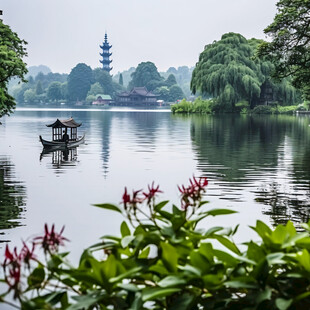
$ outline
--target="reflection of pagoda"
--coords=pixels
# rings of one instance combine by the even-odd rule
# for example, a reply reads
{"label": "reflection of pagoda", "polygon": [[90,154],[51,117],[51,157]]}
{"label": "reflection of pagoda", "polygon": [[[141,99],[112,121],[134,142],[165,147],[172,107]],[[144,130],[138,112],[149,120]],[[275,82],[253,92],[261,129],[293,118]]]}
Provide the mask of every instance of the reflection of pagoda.
{"label": "reflection of pagoda", "polygon": [[109,51],[112,46],[113,45],[109,45],[107,35],[107,33],[106,32],[104,41],[102,45],[100,45],[101,50],[102,48],[102,53],[100,53],[100,56],[102,56],[102,60],[100,60],[100,62],[102,65],[103,70],[107,71],[109,73],[112,69],[112,67],[110,67],[110,62],[111,64],[112,60],[110,60],[110,56],[113,54],[109,52]]}

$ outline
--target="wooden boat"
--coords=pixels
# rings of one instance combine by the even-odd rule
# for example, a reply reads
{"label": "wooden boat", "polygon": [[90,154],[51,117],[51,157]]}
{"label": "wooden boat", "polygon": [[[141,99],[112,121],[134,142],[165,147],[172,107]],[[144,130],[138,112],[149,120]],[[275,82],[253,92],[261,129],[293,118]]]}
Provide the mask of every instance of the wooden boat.
{"label": "wooden boat", "polygon": [[[44,140],[40,134],[39,138],[44,148],[59,150],[63,149],[76,147],[81,144],[85,142],[85,134],[79,138],[77,135],[77,128],[83,124],[77,122],[72,118],[64,120],[57,119],[54,123],[45,126],[52,127],[52,141]],[[69,134],[67,133],[69,128]]]}

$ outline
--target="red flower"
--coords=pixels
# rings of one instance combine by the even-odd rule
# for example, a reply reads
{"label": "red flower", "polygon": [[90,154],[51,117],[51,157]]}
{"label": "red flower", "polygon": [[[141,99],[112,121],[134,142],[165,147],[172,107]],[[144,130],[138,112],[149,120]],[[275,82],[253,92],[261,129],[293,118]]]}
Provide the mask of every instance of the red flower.
{"label": "red flower", "polygon": [[178,186],[178,188],[181,193],[181,204],[183,209],[185,210],[190,206],[195,206],[197,202],[201,200],[202,196],[202,192],[205,192],[205,188],[208,184],[208,182],[207,178],[203,177],[202,177],[198,179],[194,177],[193,177],[192,181],[190,178],[190,185],[186,188],[183,184],[182,187]]}
{"label": "red flower", "polygon": [[130,201],[130,196],[127,192],[127,187],[125,187],[125,191],[122,197],[125,211],[127,209],[127,205]]}
{"label": "red flower", "polygon": [[156,187],[154,187],[154,181],[153,181],[151,186],[148,185],[148,193],[144,192],[143,193],[144,197],[145,195],[145,199],[147,199],[147,203],[150,204],[151,200],[154,198],[157,193],[162,193],[161,189],[160,191],[159,189],[159,185]]}
{"label": "red flower", "polygon": [[[5,280],[9,287],[9,291],[14,290],[14,298],[17,298],[19,294],[19,286],[20,282],[22,257],[21,255],[17,253],[17,249],[16,246],[12,252],[11,252],[8,245],[6,245],[5,254],[5,259],[3,264],[3,268],[5,277]],[[8,267],[8,271],[7,273],[7,269]]]}
{"label": "red flower", "polygon": [[142,190],[134,191],[133,192],[132,197],[127,193],[127,189],[125,186],[125,191],[122,198],[125,211],[128,207],[128,205],[135,208],[137,203],[142,203],[144,199],[143,198],[139,196],[139,194],[141,191]]}
{"label": "red flower", "polygon": [[50,253],[57,252],[60,245],[64,245],[64,241],[68,241],[68,239],[62,236],[62,234],[64,230],[64,225],[62,228],[60,232],[59,233],[55,232],[55,227],[53,223],[51,230],[49,231],[47,224],[45,224],[45,234],[46,235],[37,237],[33,240],[38,240],[37,244],[41,244],[43,248],[45,253],[48,252]]}
{"label": "red flower", "polygon": [[30,267],[30,261],[32,260],[36,260],[36,256],[34,254],[35,247],[35,243],[32,243],[32,246],[31,251],[25,242],[23,242],[23,247],[20,254],[20,258]]}

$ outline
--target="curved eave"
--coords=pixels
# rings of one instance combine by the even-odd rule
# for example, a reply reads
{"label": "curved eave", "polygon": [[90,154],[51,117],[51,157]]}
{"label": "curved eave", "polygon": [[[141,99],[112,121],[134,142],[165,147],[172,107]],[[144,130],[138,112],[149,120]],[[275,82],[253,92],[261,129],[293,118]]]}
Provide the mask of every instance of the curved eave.
{"label": "curved eave", "polygon": [[47,127],[58,128],[76,128],[81,126],[83,124],[81,123],[77,123],[73,118],[69,118],[71,119],[61,120],[57,119],[54,123],[47,125],[46,124]]}

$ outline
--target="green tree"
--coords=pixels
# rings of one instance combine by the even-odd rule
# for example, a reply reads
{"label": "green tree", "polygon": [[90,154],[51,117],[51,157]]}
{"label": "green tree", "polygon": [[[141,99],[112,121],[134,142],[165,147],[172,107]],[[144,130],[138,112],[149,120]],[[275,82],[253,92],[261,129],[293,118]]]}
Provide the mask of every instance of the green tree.
{"label": "green tree", "polygon": [[204,51],[200,55],[199,60],[193,72],[191,86],[193,93],[200,92],[203,94],[210,94],[214,97],[218,97],[221,102],[233,107],[240,99],[245,99],[251,102],[258,99],[260,95],[260,87],[264,80],[263,75],[258,72],[257,65],[251,58],[254,54],[253,50],[248,42],[242,35],[234,33],[227,33],[222,36],[221,40],[206,46]]}
{"label": "green tree", "polygon": [[118,84],[113,82],[112,78],[109,73],[104,70],[100,68],[97,68],[93,70],[93,75],[95,82],[98,82],[103,90],[104,94],[109,95],[112,97],[114,95],[115,91],[115,84]]}
{"label": "green tree", "polygon": [[147,89],[151,91],[158,87],[162,86],[163,79],[160,75],[154,63],[150,62],[143,62],[138,65],[138,66],[135,71],[131,75],[132,79],[129,84],[128,88],[131,89],[134,87],[146,87]]}
{"label": "green tree", "polygon": [[[197,92],[217,98],[221,109],[229,110],[234,109],[236,103],[245,99],[253,107],[258,104],[262,100],[267,101],[280,101],[283,103],[288,98],[298,98],[293,94],[287,96],[286,92],[290,93],[292,90],[296,93],[295,88],[292,89],[288,80],[284,85],[283,91],[276,91],[277,86],[271,79],[270,74],[273,68],[273,64],[270,61],[254,58],[258,45],[263,41],[255,39],[247,40],[241,35],[234,33],[227,33],[222,36],[221,40],[206,46],[204,51],[200,55],[199,60],[193,72],[191,84],[191,88],[194,94]],[[271,99],[268,94],[271,90]]]}
{"label": "green tree", "polygon": [[153,92],[159,96],[158,99],[164,100],[164,101],[168,102],[170,98],[169,88],[166,86],[161,86],[163,87],[156,88]]}
{"label": "green tree", "polygon": [[23,97],[24,95],[24,101],[28,103],[33,103],[35,101],[36,95],[35,91],[33,89],[29,89],[25,91]]}
{"label": "green tree", "polygon": [[265,42],[261,44],[258,54],[272,61],[275,67],[273,74],[275,78],[281,79],[289,76],[293,77],[293,85],[302,90],[306,99],[310,100],[310,88],[309,84],[310,78],[310,14],[310,0],[280,0],[277,4],[277,13],[272,24],[271,24],[263,31],[272,38],[272,42]]}
{"label": "green tree", "polygon": [[43,93],[43,89],[41,81],[39,80],[36,85],[36,93],[37,95],[41,95]]}
{"label": "green tree", "polygon": [[88,91],[89,91],[92,81],[92,69],[84,63],[80,63],[74,67],[71,71],[68,77],[68,96],[70,100],[75,101],[84,100],[86,97]]}
{"label": "green tree", "polygon": [[123,86],[124,82],[123,81],[123,77],[122,73],[120,73],[119,78],[119,84]]}
{"label": "green tree", "polygon": [[49,86],[47,92],[47,96],[50,100],[55,101],[62,99],[62,86],[60,82],[52,82]]}
{"label": "green tree", "polygon": [[92,95],[97,96],[95,95],[102,94],[104,93],[104,91],[102,87],[99,82],[95,82],[97,83],[92,84],[90,89],[88,93],[87,92],[87,96]]}
{"label": "green tree", "polygon": [[169,100],[170,102],[174,102],[178,100],[180,100],[184,98],[184,94],[181,88],[177,85],[174,85],[170,87],[169,92]]}
{"label": "green tree", "polygon": [[3,24],[2,20],[0,20],[0,118],[4,115],[8,115],[13,112],[16,104],[14,98],[8,94],[8,84],[9,80],[13,77],[17,77],[24,81],[25,81],[24,77],[27,72],[26,64],[23,61],[23,57],[28,56],[25,47],[26,42],[20,39],[16,33],[11,30],[9,26]]}
{"label": "green tree", "polygon": [[177,82],[174,74],[170,74],[166,80],[165,82],[166,86],[171,87],[173,85],[177,84]]}

